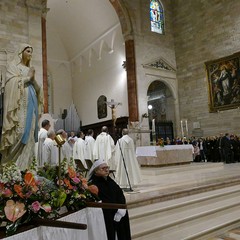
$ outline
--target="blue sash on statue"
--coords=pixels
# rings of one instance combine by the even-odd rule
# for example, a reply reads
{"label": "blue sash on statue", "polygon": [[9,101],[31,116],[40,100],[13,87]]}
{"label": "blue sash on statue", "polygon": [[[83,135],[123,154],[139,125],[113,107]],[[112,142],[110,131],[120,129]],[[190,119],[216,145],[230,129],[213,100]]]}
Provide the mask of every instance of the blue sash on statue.
{"label": "blue sash on statue", "polygon": [[25,144],[28,142],[29,136],[31,129],[31,127],[33,115],[35,113],[36,118],[35,119],[35,127],[34,134],[35,142],[39,141],[38,140],[38,104],[36,95],[34,87],[30,84],[28,87],[28,102],[27,111],[26,122],[24,132],[21,141],[24,145]]}

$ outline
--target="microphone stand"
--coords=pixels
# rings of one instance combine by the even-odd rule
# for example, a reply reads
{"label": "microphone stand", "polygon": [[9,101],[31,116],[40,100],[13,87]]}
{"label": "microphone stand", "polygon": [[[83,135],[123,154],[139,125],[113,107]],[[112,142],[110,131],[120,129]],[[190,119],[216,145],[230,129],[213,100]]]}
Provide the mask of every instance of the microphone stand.
{"label": "microphone stand", "polygon": [[132,189],[128,173],[126,166],[125,160],[123,154],[122,150],[119,139],[118,142],[122,158],[126,174],[129,186],[129,190],[128,188],[124,188],[124,191],[127,192],[133,192],[133,189]]}

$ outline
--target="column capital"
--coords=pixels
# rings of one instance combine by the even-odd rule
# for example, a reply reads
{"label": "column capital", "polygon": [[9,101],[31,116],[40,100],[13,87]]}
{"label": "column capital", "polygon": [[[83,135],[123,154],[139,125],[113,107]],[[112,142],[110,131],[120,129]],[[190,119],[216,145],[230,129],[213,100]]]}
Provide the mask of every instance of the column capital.
{"label": "column capital", "polygon": [[47,0],[25,0],[25,3],[28,8],[34,10],[39,11],[43,14],[43,18],[45,14],[46,17],[46,13],[50,10],[47,7]]}

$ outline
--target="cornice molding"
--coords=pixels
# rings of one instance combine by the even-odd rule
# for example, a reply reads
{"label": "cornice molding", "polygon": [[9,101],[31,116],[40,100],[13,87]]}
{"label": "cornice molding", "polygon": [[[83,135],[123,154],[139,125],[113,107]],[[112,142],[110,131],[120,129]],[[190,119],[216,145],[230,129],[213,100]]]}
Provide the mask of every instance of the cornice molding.
{"label": "cornice molding", "polygon": [[25,0],[25,3],[27,7],[32,9],[41,11],[41,12],[46,14],[48,12],[47,5],[47,0]]}
{"label": "cornice molding", "polygon": [[150,68],[160,70],[164,70],[174,72],[176,72],[176,69],[170,65],[167,61],[162,58],[159,58],[155,60],[145,64],[143,64],[141,65],[145,68]]}

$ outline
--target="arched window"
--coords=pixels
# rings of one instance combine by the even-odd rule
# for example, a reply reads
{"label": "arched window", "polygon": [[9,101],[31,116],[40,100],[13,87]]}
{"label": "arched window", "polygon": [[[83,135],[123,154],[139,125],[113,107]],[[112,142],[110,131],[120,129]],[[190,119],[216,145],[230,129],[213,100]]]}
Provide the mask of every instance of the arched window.
{"label": "arched window", "polygon": [[164,15],[163,8],[161,4],[158,0],[150,0],[150,15],[151,27],[151,31],[154,32],[161,34],[165,33],[164,32]]}

